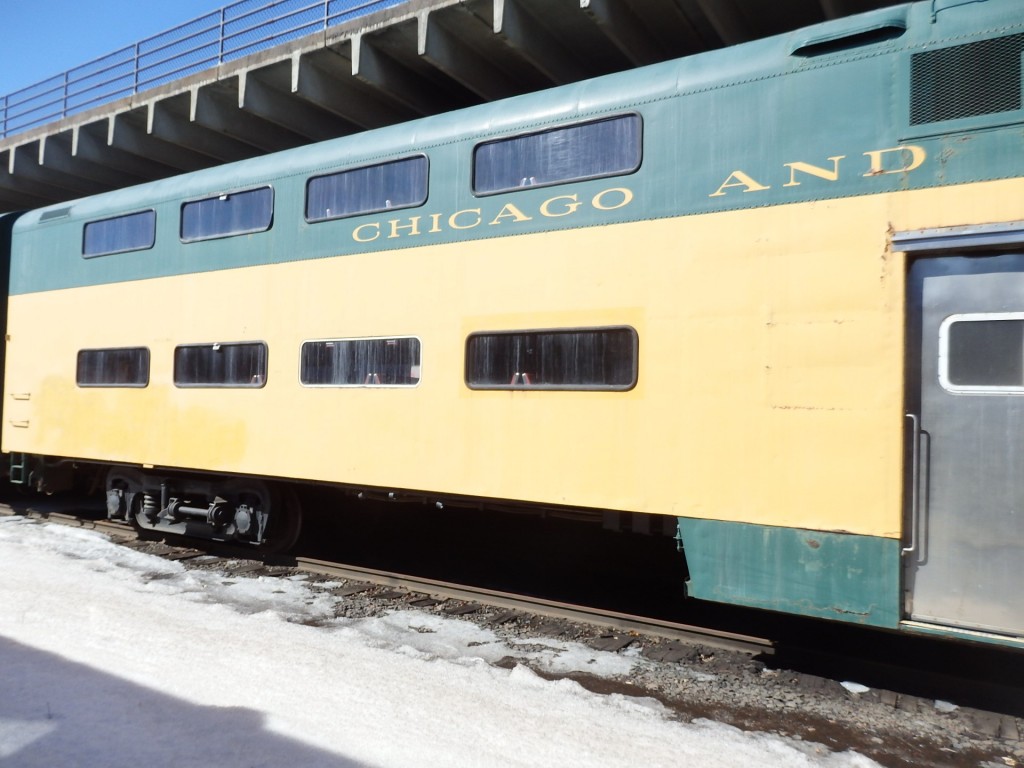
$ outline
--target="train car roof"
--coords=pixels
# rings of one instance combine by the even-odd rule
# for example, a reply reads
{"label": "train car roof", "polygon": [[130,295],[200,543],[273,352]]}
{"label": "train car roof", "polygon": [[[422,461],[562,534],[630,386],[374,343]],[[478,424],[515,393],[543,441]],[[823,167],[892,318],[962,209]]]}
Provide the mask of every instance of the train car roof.
{"label": "train car roof", "polygon": [[[860,52],[861,45],[889,41],[897,50],[933,37],[937,11],[968,4],[965,0],[925,0],[921,2],[893,6],[810,26],[777,36],[610,75],[313,144],[38,209],[23,216],[16,226],[17,230],[53,219],[91,218],[136,210],[170,200],[186,200],[244,189],[294,175],[307,175],[364,164],[445,144],[524,131],[686,94],[708,91],[732,84],[766,79],[800,69],[825,66],[853,56],[877,55],[878,51]],[[972,21],[980,16],[1004,17],[1017,0],[971,0]]]}

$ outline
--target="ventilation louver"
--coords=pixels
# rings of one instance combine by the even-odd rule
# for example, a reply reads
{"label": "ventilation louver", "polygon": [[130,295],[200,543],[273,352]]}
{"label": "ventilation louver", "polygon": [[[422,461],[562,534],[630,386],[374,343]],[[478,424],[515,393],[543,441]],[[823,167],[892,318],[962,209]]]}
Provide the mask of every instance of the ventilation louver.
{"label": "ventilation louver", "polygon": [[911,61],[911,90],[910,125],[917,125],[1020,110],[1022,106],[1022,55],[1024,51],[1024,32],[992,39],[913,54]]}
{"label": "ventilation louver", "polygon": [[70,213],[72,207],[68,206],[66,207],[56,208],[45,211],[40,215],[40,222],[65,217]]}

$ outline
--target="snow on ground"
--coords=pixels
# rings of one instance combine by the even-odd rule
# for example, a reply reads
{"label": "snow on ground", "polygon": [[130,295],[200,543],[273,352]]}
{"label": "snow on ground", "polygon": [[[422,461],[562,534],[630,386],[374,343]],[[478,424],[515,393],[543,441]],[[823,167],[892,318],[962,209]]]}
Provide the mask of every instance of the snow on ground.
{"label": "snow on ground", "polygon": [[[499,658],[528,655],[469,622],[417,612],[395,612],[378,619],[334,619],[331,597],[297,579],[241,578],[193,569],[117,546],[95,532],[0,516],[0,765],[8,767],[157,768],[161,767],[282,768],[409,766],[602,766],[798,767],[866,768],[877,764],[854,753],[830,754],[825,748],[705,721],[681,724],[654,700],[595,694],[568,680],[546,681],[522,665],[510,670],[491,665]],[[531,664],[554,671],[583,670],[598,675],[621,674],[642,661],[553,640],[539,651],[531,641]]]}

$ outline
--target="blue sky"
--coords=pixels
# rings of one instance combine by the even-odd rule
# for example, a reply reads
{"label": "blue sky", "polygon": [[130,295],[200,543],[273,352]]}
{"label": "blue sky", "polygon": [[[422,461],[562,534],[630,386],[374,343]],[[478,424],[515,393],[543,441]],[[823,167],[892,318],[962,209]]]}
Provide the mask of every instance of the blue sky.
{"label": "blue sky", "polygon": [[228,0],[1,0],[3,41],[0,45],[0,97],[166,30],[229,4]]}

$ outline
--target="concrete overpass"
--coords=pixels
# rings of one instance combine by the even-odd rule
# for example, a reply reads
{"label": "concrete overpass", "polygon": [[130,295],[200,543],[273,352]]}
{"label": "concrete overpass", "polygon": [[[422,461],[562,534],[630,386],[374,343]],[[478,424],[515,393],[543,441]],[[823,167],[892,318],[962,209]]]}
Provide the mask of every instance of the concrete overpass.
{"label": "concrete overpass", "polygon": [[411,0],[188,75],[0,139],[0,212],[35,207],[488,101],[762,37],[841,16],[894,4],[894,0]]}

